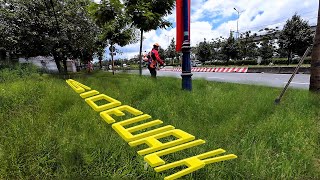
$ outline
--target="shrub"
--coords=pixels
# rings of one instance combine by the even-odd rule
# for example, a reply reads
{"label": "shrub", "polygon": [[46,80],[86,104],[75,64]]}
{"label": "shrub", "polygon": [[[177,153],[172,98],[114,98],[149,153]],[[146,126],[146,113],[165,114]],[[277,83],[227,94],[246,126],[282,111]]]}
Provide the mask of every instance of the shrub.
{"label": "shrub", "polygon": [[[274,58],[272,59],[273,63],[274,64],[287,64],[287,58]],[[309,56],[307,57],[306,57],[303,64],[310,64],[311,62],[311,57]],[[290,64],[298,64],[300,60],[300,58],[295,58],[294,60],[293,58]]]}
{"label": "shrub", "polygon": [[3,69],[0,70],[0,82],[12,81],[17,79],[19,78],[23,78],[31,76],[37,73],[38,72],[38,68],[35,66],[31,64],[18,64],[18,65],[11,67],[7,67]]}

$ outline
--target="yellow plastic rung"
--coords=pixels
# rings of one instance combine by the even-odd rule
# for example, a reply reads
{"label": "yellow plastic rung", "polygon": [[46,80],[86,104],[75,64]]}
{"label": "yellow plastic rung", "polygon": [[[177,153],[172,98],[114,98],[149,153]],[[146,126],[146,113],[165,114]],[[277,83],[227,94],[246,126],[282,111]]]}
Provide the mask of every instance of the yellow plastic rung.
{"label": "yellow plastic rung", "polygon": [[[195,138],[194,136],[179,129],[175,129],[170,131],[169,131],[151,136],[135,141],[130,142],[129,145],[131,146],[135,146],[143,144],[146,144],[150,147],[139,151],[138,150],[138,154],[141,155],[149,154],[157,151],[175,146],[194,140]],[[166,137],[170,137],[168,136],[174,136],[179,139],[177,139],[169,142],[163,143],[158,140],[159,139]]]}
{"label": "yellow plastic rung", "polygon": [[126,142],[129,142],[143,138],[157,134],[174,129],[176,129],[174,127],[170,125],[162,127],[148,131],[139,134],[133,135],[132,133],[137,131],[140,130],[144,129],[160,124],[164,123],[163,122],[159,120],[155,120],[150,122],[145,123],[126,129],[124,126],[128,125],[145,120],[146,120],[152,117],[151,116],[146,114],[126,120],[119,122],[113,124],[112,127]]}
{"label": "yellow plastic rung", "polygon": [[144,158],[145,161],[152,167],[160,166],[161,165],[165,164],[165,161],[160,158],[160,156],[166,155],[179,151],[186,149],[206,143],[205,142],[205,141],[200,139],[198,140],[193,141],[183,144],[173,147],[163,150],[150,154],[146,155]]}
{"label": "yellow plastic rung", "polygon": [[[85,100],[89,106],[91,106],[94,110],[99,112],[102,111],[116,107],[121,105],[121,102],[108,96],[104,94],[100,94],[95,96],[87,98]],[[105,100],[109,102],[109,103],[101,105],[98,105],[94,102],[100,100]]]}
{"label": "yellow plastic rung", "polygon": [[209,151],[209,152],[198,155],[196,157],[200,159],[200,160],[208,158],[216,155],[221,154],[225,152],[227,152],[223,149],[220,148],[212,151]]}
{"label": "yellow plastic rung", "polygon": [[76,81],[71,79],[70,79],[66,80],[66,81],[72,89],[78,93],[82,93],[86,91],[87,90],[91,90],[91,88]]}
{"label": "yellow plastic rung", "polygon": [[174,168],[179,166],[186,165],[189,167],[187,168],[182,170],[178,172],[164,178],[166,180],[171,180],[176,179],[183,176],[191,173],[195,171],[204,167],[205,165],[205,163],[195,157],[191,157],[180,161],[175,162],[165,165],[155,168],[155,172],[159,172]]}
{"label": "yellow plastic rung", "polygon": [[154,168],[156,172],[160,172],[180,166],[185,165],[189,168],[187,168],[171,175],[164,178],[166,180],[171,180],[176,179],[185,175],[193,172],[205,166],[205,165],[213,163],[232,159],[237,158],[237,156],[233,154],[230,154],[213,158],[202,160],[204,158],[211,157],[215,155],[220,154],[225,152],[226,151],[222,149],[218,149],[212,151],[195,156],[178,161],[171,163],[158,167]]}
{"label": "yellow plastic rung", "polygon": [[101,112],[100,111],[100,115],[109,125],[117,121],[113,118],[110,116],[113,114],[119,117],[119,116],[123,116],[126,114],[122,111],[126,111],[136,116],[143,114],[143,112],[136,109],[127,105],[123,105],[112,109]]}
{"label": "yellow plastic rung", "polygon": [[126,129],[129,130],[127,131],[131,133],[134,132],[144,129],[154,126],[159,125],[163,123],[163,121],[159,120],[154,120],[150,122],[149,122],[139,125]]}
{"label": "yellow plastic rung", "polygon": [[85,92],[80,94],[81,98],[85,99],[86,98],[96,95],[100,94],[99,93],[99,92],[95,90],[90,90],[92,91]]}
{"label": "yellow plastic rung", "polygon": [[233,154],[230,154],[226,155],[217,157],[204,160],[202,161],[206,164],[210,164],[222,161],[224,161],[237,158],[237,156]]}

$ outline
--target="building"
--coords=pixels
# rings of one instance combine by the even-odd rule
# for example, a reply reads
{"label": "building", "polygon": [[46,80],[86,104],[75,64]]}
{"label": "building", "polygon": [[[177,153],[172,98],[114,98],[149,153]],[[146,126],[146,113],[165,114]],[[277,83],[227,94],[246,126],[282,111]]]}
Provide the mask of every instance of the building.
{"label": "building", "polygon": [[[46,56],[38,56],[34,57],[24,58],[19,58],[19,63],[31,63],[40,68],[44,69],[45,71],[53,73],[58,72],[58,70],[55,62],[53,57],[49,56],[45,57]],[[69,60],[68,58],[67,63],[67,68],[68,72],[76,72],[76,64],[77,62],[73,60]]]}

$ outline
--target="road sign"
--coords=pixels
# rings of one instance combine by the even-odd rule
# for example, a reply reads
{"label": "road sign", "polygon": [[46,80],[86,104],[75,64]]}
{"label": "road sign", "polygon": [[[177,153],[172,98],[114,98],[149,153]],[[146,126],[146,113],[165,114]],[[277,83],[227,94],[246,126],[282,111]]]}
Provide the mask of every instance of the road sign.
{"label": "road sign", "polygon": [[109,53],[109,55],[116,55],[116,53]]}

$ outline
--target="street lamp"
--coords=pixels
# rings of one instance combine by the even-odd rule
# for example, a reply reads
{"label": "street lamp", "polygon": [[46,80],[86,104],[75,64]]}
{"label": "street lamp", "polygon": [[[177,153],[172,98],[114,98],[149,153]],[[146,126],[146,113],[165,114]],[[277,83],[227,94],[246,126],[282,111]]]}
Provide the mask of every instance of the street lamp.
{"label": "street lamp", "polygon": [[238,14],[237,23],[237,40],[239,35],[238,23],[240,15],[240,12],[235,8],[234,7],[235,12],[236,10]]}
{"label": "street lamp", "polygon": [[182,75],[181,73],[182,81],[182,89],[185,90],[191,91],[192,89],[192,78],[191,78],[193,74],[191,72],[190,49],[191,51],[190,42],[190,12],[191,0],[183,0],[183,25],[183,29],[184,33],[182,49],[183,56],[182,57]]}

